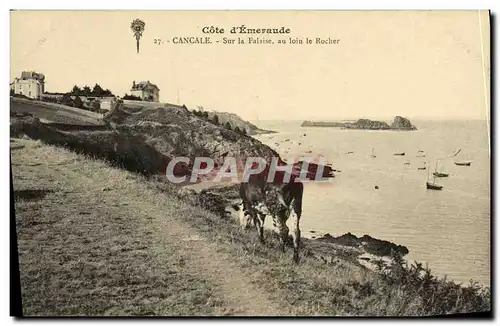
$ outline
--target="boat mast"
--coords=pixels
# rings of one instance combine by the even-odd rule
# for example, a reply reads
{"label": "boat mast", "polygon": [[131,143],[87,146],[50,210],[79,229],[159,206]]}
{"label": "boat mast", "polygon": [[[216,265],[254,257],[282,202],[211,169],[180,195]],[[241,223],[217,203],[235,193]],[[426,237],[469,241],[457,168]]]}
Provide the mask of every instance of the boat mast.
{"label": "boat mast", "polygon": [[[427,184],[429,181],[429,175],[430,169],[427,169]],[[427,165],[429,165],[428,163]]]}
{"label": "boat mast", "polygon": [[436,160],[435,174],[434,172],[433,177],[434,175],[433,180],[433,184],[435,184],[436,177],[438,164],[439,160]]}

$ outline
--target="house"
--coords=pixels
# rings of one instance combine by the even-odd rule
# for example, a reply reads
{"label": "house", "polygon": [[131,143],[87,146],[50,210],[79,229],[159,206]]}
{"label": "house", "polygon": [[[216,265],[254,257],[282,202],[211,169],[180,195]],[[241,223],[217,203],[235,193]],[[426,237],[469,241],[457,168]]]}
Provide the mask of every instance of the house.
{"label": "house", "polygon": [[32,71],[23,71],[20,78],[15,78],[11,85],[11,89],[14,93],[26,96],[30,98],[36,99],[40,99],[45,89],[45,77],[43,74]]}
{"label": "house", "polygon": [[159,102],[159,89],[157,85],[153,84],[148,80],[149,81],[142,81],[136,84],[135,80],[133,82],[131,90],[131,95],[133,95],[139,97],[144,101]]}

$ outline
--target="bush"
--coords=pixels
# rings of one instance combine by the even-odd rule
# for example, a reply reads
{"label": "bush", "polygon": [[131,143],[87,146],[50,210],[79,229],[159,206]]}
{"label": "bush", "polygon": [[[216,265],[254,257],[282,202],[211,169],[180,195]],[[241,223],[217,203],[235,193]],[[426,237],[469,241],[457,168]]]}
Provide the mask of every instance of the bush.
{"label": "bush", "polygon": [[139,97],[134,95],[125,94],[125,96],[121,99],[127,100],[131,100],[142,101],[142,98]]}
{"label": "bush", "polygon": [[73,106],[77,108],[82,108],[84,107],[83,102],[79,96],[76,96],[76,98],[74,100]]}
{"label": "bush", "polygon": [[215,125],[219,125],[219,119],[217,115],[214,115],[213,119],[212,117],[212,121]]}
{"label": "bush", "polygon": [[100,109],[100,102],[95,100],[95,102],[94,100],[91,104],[92,109],[96,111],[94,112],[98,112]]}
{"label": "bush", "polygon": [[61,101],[61,104],[68,106],[74,106],[74,103],[72,99],[69,94],[64,94]]}

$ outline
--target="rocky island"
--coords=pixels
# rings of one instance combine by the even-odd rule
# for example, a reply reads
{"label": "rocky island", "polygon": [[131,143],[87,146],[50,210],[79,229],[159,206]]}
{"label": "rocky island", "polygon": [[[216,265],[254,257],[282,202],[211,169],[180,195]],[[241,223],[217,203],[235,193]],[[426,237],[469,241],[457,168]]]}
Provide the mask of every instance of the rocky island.
{"label": "rocky island", "polygon": [[329,127],[349,129],[377,130],[418,130],[415,126],[411,124],[410,120],[406,118],[400,116],[396,116],[393,121],[391,125],[383,121],[379,121],[367,119],[359,119],[356,121],[336,122],[314,121],[304,121],[301,125],[301,127]]}

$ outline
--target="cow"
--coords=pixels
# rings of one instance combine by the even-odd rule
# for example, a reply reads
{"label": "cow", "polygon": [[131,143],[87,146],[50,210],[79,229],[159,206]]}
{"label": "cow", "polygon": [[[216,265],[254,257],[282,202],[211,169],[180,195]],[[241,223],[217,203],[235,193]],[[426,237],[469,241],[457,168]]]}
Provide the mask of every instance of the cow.
{"label": "cow", "polygon": [[292,232],[294,252],[293,259],[295,263],[299,263],[300,231],[300,219],[302,212],[302,207],[303,185],[299,180],[295,180],[285,183],[269,183],[262,178],[240,184],[239,194],[242,200],[242,209],[239,210],[240,216],[240,222],[243,228],[248,228],[253,223],[257,229],[259,241],[264,244],[264,223],[266,215],[272,215],[274,227],[277,227],[281,243],[281,250],[285,253],[285,247],[289,237],[289,229],[286,224],[287,220],[292,216],[293,224],[293,228]]}

